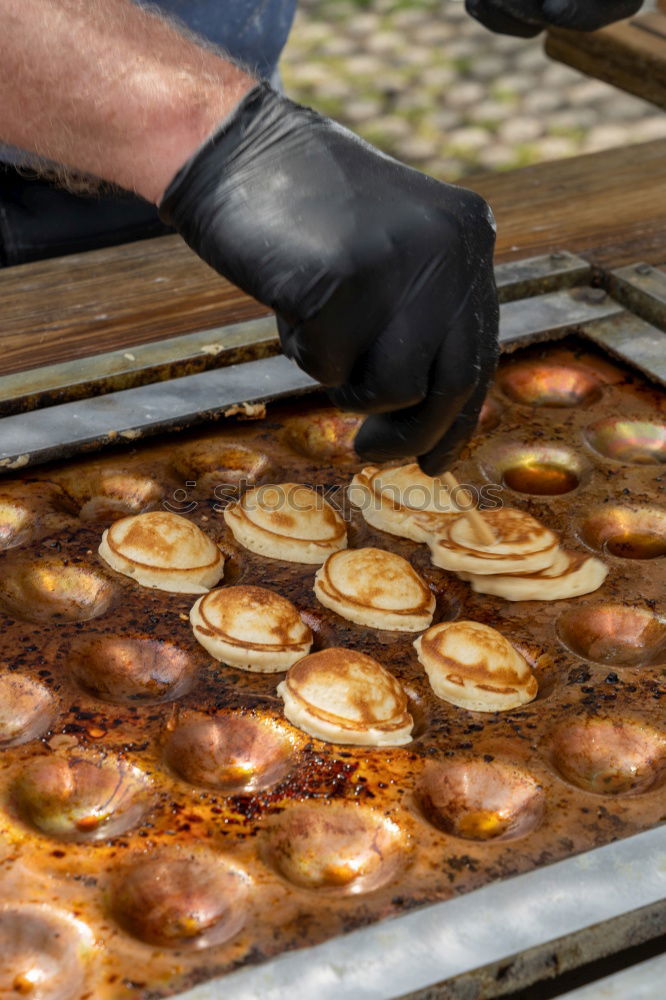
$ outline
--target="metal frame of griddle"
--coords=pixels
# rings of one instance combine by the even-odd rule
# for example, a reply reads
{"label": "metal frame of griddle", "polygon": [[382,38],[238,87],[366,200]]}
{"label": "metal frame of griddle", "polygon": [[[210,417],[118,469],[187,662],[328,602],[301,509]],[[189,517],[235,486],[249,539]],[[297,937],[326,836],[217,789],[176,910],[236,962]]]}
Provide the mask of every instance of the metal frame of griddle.
{"label": "metal frame of griddle", "polygon": [[[0,472],[22,469],[37,464],[219,419],[239,405],[273,400],[317,389],[317,384],[277,352],[278,347],[273,318],[264,318],[64,363],[0,377],[0,435]],[[599,275],[582,259],[564,251],[500,266],[496,273],[501,300],[500,341],[503,351],[576,332],[589,339],[614,356],[640,369],[650,379],[666,384],[666,274],[643,264]],[[214,365],[235,354],[261,358],[219,368]],[[195,374],[183,374],[197,357],[212,366]],[[165,370],[177,376],[164,379]],[[124,388],[106,391],[110,385]]]}
{"label": "metal frame of griddle", "polygon": [[[367,1000],[496,997],[620,949],[666,933],[666,826],[657,828],[471,892],[229,974],[177,995],[183,1000],[256,1000],[292,1000],[294,995],[325,1000]],[[8,472],[221,418],[237,406],[288,397],[318,389],[317,384],[279,354],[273,320],[268,318],[200,332],[0,378],[0,468]],[[576,333],[644,373],[649,379],[666,386],[666,273],[641,263],[606,273],[595,272],[586,261],[565,251],[500,266],[496,273],[502,303],[500,337],[503,352]],[[177,377],[204,354],[207,370]],[[235,352],[260,358],[220,368]],[[165,370],[178,376],[163,381]]]}
{"label": "metal frame of griddle", "polygon": [[621,950],[622,943],[647,940],[663,932],[666,919],[666,827],[662,826],[512,878],[493,882],[471,892],[370,926],[229,974],[177,995],[180,1000],[291,1000],[304,998],[320,1000],[424,1000],[498,997],[578,965],[582,954],[589,960]]}

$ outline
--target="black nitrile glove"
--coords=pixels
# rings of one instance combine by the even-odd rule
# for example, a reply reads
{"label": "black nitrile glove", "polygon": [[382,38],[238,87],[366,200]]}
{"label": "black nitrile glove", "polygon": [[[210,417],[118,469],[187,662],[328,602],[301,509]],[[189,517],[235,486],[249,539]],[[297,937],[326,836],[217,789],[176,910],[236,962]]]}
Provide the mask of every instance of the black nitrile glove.
{"label": "black nitrile glove", "polygon": [[354,442],[360,457],[377,462],[417,455],[424,471],[433,474],[443,471],[472,432],[496,363],[498,311],[492,267],[494,224],[487,203],[469,191],[436,181],[387,157],[333,121],[282,97],[262,83],[248,93],[229,119],[174,177],[159,207],[162,218],[176,228],[195,251],[221,274],[276,312],[283,351],[326,387],[336,406],[369,414]]}
{"label": "black nitrile glove", "polygon": [[619,20],[630,17],[641,8],[643,0],[464,0],[467,12],[492,31],[522,37],[533,37],[547,27],[557,27],[585,31],[593,31]]}

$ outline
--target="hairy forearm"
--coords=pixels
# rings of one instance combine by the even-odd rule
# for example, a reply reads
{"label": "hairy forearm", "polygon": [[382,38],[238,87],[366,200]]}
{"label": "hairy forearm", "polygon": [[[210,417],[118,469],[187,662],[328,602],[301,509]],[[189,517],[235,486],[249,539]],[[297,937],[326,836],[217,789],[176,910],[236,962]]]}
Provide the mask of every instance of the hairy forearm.
{"label": "hairy forearm", "polygon": [[0,140],[132,190],[156,202],[177,170],[255,83],[252,77],[222,57],[188,39],[166,21],[137,7],[131,0],[0,0]]}

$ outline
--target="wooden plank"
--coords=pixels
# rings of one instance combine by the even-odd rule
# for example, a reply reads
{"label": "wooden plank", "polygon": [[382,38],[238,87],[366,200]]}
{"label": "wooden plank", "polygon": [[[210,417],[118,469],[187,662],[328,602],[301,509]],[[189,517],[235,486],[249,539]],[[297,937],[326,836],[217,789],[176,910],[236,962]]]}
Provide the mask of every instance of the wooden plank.
{"label": "wooden plank", "polygon": [[[267,314],[267,310],[240,292],[202,263],[176,235],[0,270],[0,374],[4,374],[118,349]],[[617,267],[639,260],[658,265],[666,260],[666,139],[655,142],[538,165],[511,172],[479,176],[465,183],[489,199],[498,221],[497,262],[503,262],[564,249],[581,254],[597,266]]]}
{"label": "wooden plank", "polygon": [[516,171],[470,178],[468,185],[488,199],[495,213],[498,227],[497,259],[501,261],[540,254],[563,248],[579,254],[597,267],[616,267],[642,260],[657,266],[666,260],[666,139],[533,166]]}
{"label": "wooden plank", "polygon": [[584,33],[558,29],[549,30],[546,37],[545,50],[550,57],[653,103],[666,109],[666,13],[652,12],[608,27],[596,32]]}
{"label": "wooden plank", "polygon": [[255,302],[208,267],[176,236],[167,236],[0,270],[0,334],[2,349],[1,374],[86,356],[203,329],[229,324],[268,314],[269,310]]}

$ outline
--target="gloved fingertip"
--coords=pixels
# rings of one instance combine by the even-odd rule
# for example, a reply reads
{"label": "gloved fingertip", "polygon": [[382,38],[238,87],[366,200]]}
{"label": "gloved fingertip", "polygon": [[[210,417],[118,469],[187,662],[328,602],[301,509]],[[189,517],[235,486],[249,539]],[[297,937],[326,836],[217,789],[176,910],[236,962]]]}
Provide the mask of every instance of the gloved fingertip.
{"label": "gloved fingertip", "polygon": [[364,462],[374,464],[381,464],[385,462],[391,461],[397,458],[406,457],[392,449],[383,447],[372,440],[359,443],[357,439],[354,442],[354,450],[358,458]]}
{"label": "gloved fingertip", "polygon": [[432,452],[418,457],[417,460],[419,467],[425,474],[432,477],[439,476],[449,469],[456,460],[459,450],[454,449],[443,453],[437,452]]}
{"label": "gloved fingertip", "polygon": [[356,435],[354,442],[354,448],[359,458],[365,462],[380,463],[401,458],[408,457],[404,446],[392,430],[385,419],[378,415],[373,415],[366,418]]}

